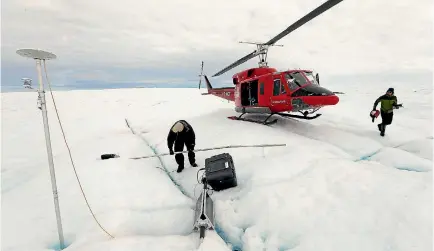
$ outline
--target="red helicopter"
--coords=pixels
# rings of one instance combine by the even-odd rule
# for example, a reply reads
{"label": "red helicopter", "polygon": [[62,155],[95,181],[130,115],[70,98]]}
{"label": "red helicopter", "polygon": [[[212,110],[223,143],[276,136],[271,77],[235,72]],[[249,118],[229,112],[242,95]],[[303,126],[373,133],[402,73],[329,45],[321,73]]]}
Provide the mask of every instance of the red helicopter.
{"label": "red helicopter", "polygon": [[[256,50],[235,62],[212,76],[213,77],[218,76],[258,55],[259,59],[259,67],[255,68],[251,68],[237,73],[233,75],[233,83],[236,87],[213,88],[207,76],[200,74],[199,77],[204,76],[208,91],[202,95],[211,94],[227,100],[235,102],[235,111],[242,114],[238,116],[227,117],[236,120],[240,120],[264,124],[268,125],[277,122],[277,118],[272,121],[267,120],[273,115],[279,115],[285,117],[290,117],[304,119],[314,119],[320,116],[321,114],[309,117],[308,115],[314,113],[324,106],[335,105],[340,101],[336,93],[320,86],[319,81],[319,75],[315,74],[310,70],[295,69],[279,72],[274,68],[268,67],[266,60],[269,46],[282,46],[274,44],[279,40],[306,23],[342,1],[343,0],[329,0],[300,19],[266,43],[250,43],[258,46]],[[270,114],[264,121],[259,121],[246,118],[241,118],[245,113]],[[303,115],[289,114],[291,112],[299,112]],[[200,77],[199,90],[201,82]]]}

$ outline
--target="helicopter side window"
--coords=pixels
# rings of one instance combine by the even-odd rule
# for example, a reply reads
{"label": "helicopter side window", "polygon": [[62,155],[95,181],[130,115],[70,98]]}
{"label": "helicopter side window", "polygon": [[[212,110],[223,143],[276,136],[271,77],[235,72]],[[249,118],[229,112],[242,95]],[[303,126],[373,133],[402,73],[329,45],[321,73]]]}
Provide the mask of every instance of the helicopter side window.
{"label": "helicopter side window", "polygon": [[264,95],[264,84],[262,81],[260,84],[260,95]]}
{"label": "helicopter side window", "polygon": [[283,83],[281,83],[280,88],[280,94],[286,94],[286,90]]}
{"label": "helicopter side window", "polygon": [[273,94],[273,96],[277,96],[280,95],[281,82],[280,79],[274,79]]}

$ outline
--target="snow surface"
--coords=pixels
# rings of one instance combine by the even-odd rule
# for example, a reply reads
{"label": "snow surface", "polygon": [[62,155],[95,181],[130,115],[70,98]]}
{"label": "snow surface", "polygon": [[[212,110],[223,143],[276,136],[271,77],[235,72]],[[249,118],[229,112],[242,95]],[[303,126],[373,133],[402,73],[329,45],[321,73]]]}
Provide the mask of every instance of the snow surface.
{"label": "snow surface", "polygon": [[[235,113],[232,104],[216,97],[199,95],[198,90],[186,89],[129,89],[94,91],[59,91],[54,94],[80,181],[93,211],[101,224],[115,239],[111,238],[100,229],[87,208],[70,161],[53,108],[51,97],[47,91],[48,112],[65,241],[70,251],[127,250],[271,250],[279,251],[286,250],[371,250],[432,250],[432,88],[429,83],[418,86],[394,85],[399,102],[404,103],[404,108],[395,111],[393,124],[387,128],[386,136],[382,138],[368,115],[376,98],[385,92],[390,83],[371,83],[364,86],[328,86],[334,91],[344,91],[337,106],[323,108],[321,117],[310,122],[279,118],[277,124],[268,126],[226,119]],[[58,249],[58,239],[41,113],[36,107],[37,93],[2,93],[2,251],[24,250],[43,251]],[[196,171],[204,166],[205,158],[227,151],[234,157],[239,186],[211,194],[215,204],[217,232],[208,232],[203,244],[199,245],[197,232],[193,232],[195,198],[199,196],[200,188],[196,180]],[[286,143],[286,147],[229,149],[197,152],[197,168],[189,167],[186,157],[186,169],[178,174],[173,156],[154,158],[134,160],[128,158],[167,152],[166,139],[169,128],[177,119],[185,119],[193,125],[197,135],[196,148],[244,144]],[[98,159],[102,153],[118,153],[120,158],[105,160]],[[126,126],[125,117],[129,122],[136,135]]]}

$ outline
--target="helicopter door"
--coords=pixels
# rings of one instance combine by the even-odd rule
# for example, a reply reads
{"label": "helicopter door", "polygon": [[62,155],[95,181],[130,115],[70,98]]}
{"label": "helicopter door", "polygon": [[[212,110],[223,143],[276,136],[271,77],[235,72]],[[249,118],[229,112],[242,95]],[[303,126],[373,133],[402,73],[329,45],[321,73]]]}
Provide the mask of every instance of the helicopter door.
{"label": "helicopter door", "polygon": [[280,78],[275,78],[273,81],[273,90],[272,94],[270,98],[270,105],[275,108],[273,109],[276,110],[283,110],[286,108],[287,104],[286,105],[287,95],[286,90],[283,84],[282,83]]}
{"label": "helicopter door", "polygon": [[241,105],[244,106],[256,106],[258,103],[258,80],[254,80],[249,82],[243,83],[241,85]]}

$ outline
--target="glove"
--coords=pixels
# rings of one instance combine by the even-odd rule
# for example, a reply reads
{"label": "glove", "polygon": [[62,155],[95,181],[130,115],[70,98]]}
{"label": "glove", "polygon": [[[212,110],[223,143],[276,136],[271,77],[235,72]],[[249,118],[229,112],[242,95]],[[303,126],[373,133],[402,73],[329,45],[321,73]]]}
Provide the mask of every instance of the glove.
{"label": "glove", "polygon": [[188,145],[187,148],[188,151],[193,151],[195,144],[190,144],[192,145]]}
{"label": "glove", "polygon": [[398,108],[403,107],[402,104],[395,104],[393,105],[394,109],[400,109]]}
{"label": "glove", "polygon": [[174,155],[174,151],[171,149],[169,149],[170,155]]}
{"label": "glove", "polygon": [[372,119],[372,122],[373,124],[376,118],[375,116],[376,110],[376,109],[375,109],[371,111],[370,114],[370,115]]}

